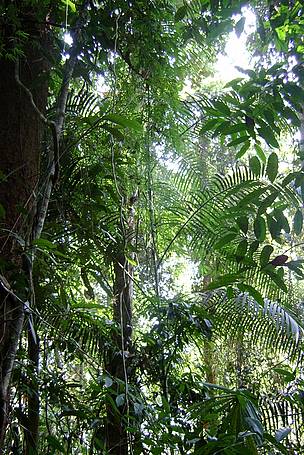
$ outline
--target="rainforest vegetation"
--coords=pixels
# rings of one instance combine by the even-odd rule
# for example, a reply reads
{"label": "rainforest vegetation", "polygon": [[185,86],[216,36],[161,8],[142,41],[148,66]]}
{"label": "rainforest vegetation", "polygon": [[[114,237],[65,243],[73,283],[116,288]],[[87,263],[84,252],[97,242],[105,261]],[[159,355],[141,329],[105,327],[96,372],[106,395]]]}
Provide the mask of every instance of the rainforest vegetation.
{"label": "rainforest vegetation", "polygon": [[[96,454],[115,455],[304,454],[304,432],[303,212],[304,196],[304,6],[302,0],[1,0],[0,9],[0,454]],[[230,58],[245,59],[246,63],[235,68],[227,63]]]}

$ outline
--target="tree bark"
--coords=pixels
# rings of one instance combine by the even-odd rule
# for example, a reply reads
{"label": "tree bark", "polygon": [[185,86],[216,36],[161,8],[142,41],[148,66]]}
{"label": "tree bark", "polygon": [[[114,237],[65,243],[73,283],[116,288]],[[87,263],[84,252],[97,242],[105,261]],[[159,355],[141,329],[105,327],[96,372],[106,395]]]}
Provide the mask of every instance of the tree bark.
{"label": "tree bark", "polygon": [[[119,328],[119,332],[113,335],[113,344],[114,348],[111,353],[107,370],[113,379],[118,380],[117,387],[117,394],[113,393],[112,398],[115,402],[117,395],[124,395],[123,403],[117,406],[118,412],[109,404],[107,408],[106,437],[106,446],[109,454],[118,455],[128,455],[128,445],[127,422],[125,421],[128,411],[128,377],[131,353],[132,351],[132,311],[133,289],[132,277],[133,271],[124,254],[117,255],[114,265],[115,282],[114,287],[115,298],[114,305],[114,320],[117,324]],[[120,386],[123,382],[124,387]]]}
{"label": "tree bark", "polygon": [[[9,387],[14,361],[24,322],[24,306],[23,302],[29,298],[31,283],[29,282],[27,248],[30,243],[36,209],[36,196],[38,189],[41,143],[43,125],[32,106],[28,96],[16,81],[16,63],[2,57],[0,61],[0,116],[1,120],[0,139],[0,169],[1,173],[0,194],[0,203],[5,212],[0,224],[0,263],[1,273],[5,278],[1,276],[0,311],[0,453],[6,451],[3,447],[6,428],[9,420],[10,409],[9,404]],[[47,82],[48,66],[40,50],[45,38],[36,30],[32,32],[35,37],[35,44],[26,46],[20,67],[19,77],[23,84],[31,90],[35,104],[41,112],[45,111],[47,99]],[[7,292],[9,282],[13,293]],[[20,298],[14,297],[16,293]]]}
{"label": "tree bark", "polygon": [[[115,382],[117,378],[117,393],[112,393],[111,397],[114,402],[119,395],[124,397],[122,404],[117,403],[117,409],[114,409],[110,403],[107,407],[106,434],[106,448],[109,454],[118,455],[127,455],[130,442],[127,428],[128,424],[129,407],[128,398],[128,389],[132,374],[132,359],[134,355],[132,344],[132,323],[133,281],[133,267],[126,255],[128,248],[133,241],[134,233],[134,210],[133,205],[137,198],[133,196],[130,200],[129,217],[125,233],[124,231],[125,243],[122,248],[123,251],[117,253],[113,259],[114,277],[114,295],[113,318],[120,330],[114,333],[113,338],[113,346],[106,369]],[[131,258],[133,253],[128,253]]]}

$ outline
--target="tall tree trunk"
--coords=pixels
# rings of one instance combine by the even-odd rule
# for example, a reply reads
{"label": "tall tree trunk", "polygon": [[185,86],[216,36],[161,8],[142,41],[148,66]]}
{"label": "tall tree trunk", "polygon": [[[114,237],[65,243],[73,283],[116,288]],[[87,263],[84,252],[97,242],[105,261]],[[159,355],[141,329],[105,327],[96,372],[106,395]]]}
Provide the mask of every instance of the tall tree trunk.
{"label": "tall tree trunk", "polygon": [[[40,148],[43,126],[33,107],[29,97],[17,82],[15,63],[2,57],[0,61],[0,116],[1,120],[0,139],[0,168],[1,172],[0,195],[0,203],[6,213],[1,221],[0,250],[1,262],[0,299],[0,446],[3,454],[4,436],[10,413],[9,400],[9,387],[15,357],[24,322],[24,306],[23,301],[29,299],[28,290],[30,286],[27,275],[28,261],[26,248],[29,244],[36,210],[37,183],[39,178]],[[45,109],[47,98],[47,88],[46,77],[48,68],[37,44],[42,41],[38,38],[34,46],[28,45],[24,52],[22,63],[19,68],[19,77],[23,84],[31,90],[35,104],[42,113]],[[36,37],[39,32],[35,30]]]}
{"label": "tall tree trunk", "polygon": [[114,286],[115,290],[114,315],[114,320],[120,328],[119,332],[113,336],[113,342],[114,348],[111,354],[110,362],[107,367],[108,372],[117,383],[117,394],[113,394],[112,398],[115,402],[117,396],[121,396],[121,404],[117,400],[117,407],[119,412],[109,404],[107,411],[106,434],[106,444],[109,454],[118,455],[127,455],[128,451],[128,443],[127,424],[125,420],[128,412],[128,374],[132,344],[131,338],[132,332],[132,305],[133,293],[131,277],[132,275],[132,267],[127,261],[125,256],[122,254],[117,256],[116,264],[114,264],[115,282]]}
{"label": "tall tree trunk", "polygon": [[128,399],[128,390],[132,367],[131,363],[133,355],[132,338],[132,323],[133,281],[133,266],[127,258],[126,253],[132,258],[132,253],[128,253],[128,247],[132,242],[134,235],[134,210],[133,205],[137,197],[130,198],[129,217],[126,229],[124,233],[125,237],[125,244],[120,252],[113,258],[114,278],[114,297],[113,318],[120,330],[113,335],[113,348],[110,354],[109,362],[106,368],[108,372],[117,383],[117,394],[112,393],[112,399],[114,403],[118,395],[122,398],[117,401],[117,411],[110,403],[107,408],[106,435],[106,447],[109,454],[118,455],[127,455],[129,444],[127,427],[128,423],[129,408]]}

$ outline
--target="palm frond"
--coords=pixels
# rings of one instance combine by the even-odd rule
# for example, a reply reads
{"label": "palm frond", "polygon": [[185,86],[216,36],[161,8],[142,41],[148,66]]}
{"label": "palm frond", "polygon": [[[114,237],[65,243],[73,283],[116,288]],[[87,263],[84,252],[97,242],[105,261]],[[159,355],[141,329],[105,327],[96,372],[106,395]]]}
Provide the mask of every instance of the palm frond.
{"label": "palm frond", "polygon": [[[257,285],[258,291],[275,300],[282,289],[285,293],[287,289],[283,279],[284,269],[271,265],[275,252],[264,264],[266,232],[274,239],[278,238],[284,232],[289,233],[290,229],[284,210],[299,206],[299,197],[295,191],[279,178],[275,181],[270,181],[264,166],[260,166],[260,174],[256,174],[249,168],[242,166],[233,170],[225,176],[217,175],[207,183],[203,189],[193,188],[192,192],[188,193],[186,203],[178,204],[172,209],[175,232],[162,255],[160,262],[166,257],[175,241],[179,236],[183,236],[192,250],[196,251],[197,259],[210,261],[216,264],[214,268],[215,274],[219,276],[223,273],[238,274],[240,283]],[[259,227],[255,225],[261,222],[264,226],[265,233],[259,237]],[[187,177],[187,172],[179,177],[181,181]],[[244,251],[240,254],[240,245],[243,241]],[[184,190],[185,186],[183,182],[180,187]],[[175,174],[172,181],[178,180]],[[242,226],[245,220],[246,227]]]}
{"label": "palm frond", "polygon": [[[90,313],[89,309],[68,307],[65,308],[60,304],[56,302],[49,302],[44,307],[39,309],[38,320],[38,329],[42,331],[47,330],[48,336],[60,342],[69,343],[80,354],[88,355],[100,361],[109,342],[110,338],[110,326],[107,319],[98,315],[94,311],[94,314]],[[95,304],[94,307],[95,311],[98,306]]]}
{"label": "palm frond", "polygon": [[303,358],[303,350],[304,328],[294,315],[277,302],[272,302],[266,298],[263,305],[254,300],[248,293],[241,293],[236,290],[233,297],[228,297],[224,290],[218,290],[211,292],[202,294],[202,304],[209,309],[214,324],[213,331],[221,336],[227,337],[227,335],[236,339],[245,333],[250,334],[250,343],[254,346],[259,345],[263,349],[277,353],[281,352],[287,354],[292,360],[302,362]]}

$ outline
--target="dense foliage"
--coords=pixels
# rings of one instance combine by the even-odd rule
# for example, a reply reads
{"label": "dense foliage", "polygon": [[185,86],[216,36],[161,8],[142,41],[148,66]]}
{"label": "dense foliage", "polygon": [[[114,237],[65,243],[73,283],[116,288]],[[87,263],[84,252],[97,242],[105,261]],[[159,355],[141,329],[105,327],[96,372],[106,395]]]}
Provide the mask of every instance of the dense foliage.
{"label": "dense foliage", "polygon": [[[0,452],[6,454],[300,454],[303,446],[303,285],[302,245],[304,188],[303,65],[303,6],[300,1],[168,0],[143,1],[79,0],[5,0],[0,7],[0,51],[1,67],[0,106],[2,129],[0,136],[0,301]],[[226,84],[215,77],[217,60],[231,36],[236,40],[243,37],[252,59],[250,68],[238,68],[239,76]],[[248,16],[256,24],[248,28]]]}

